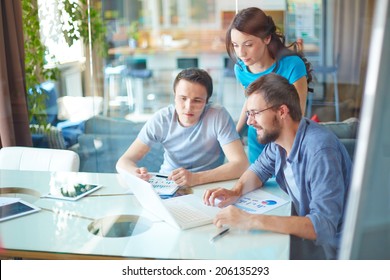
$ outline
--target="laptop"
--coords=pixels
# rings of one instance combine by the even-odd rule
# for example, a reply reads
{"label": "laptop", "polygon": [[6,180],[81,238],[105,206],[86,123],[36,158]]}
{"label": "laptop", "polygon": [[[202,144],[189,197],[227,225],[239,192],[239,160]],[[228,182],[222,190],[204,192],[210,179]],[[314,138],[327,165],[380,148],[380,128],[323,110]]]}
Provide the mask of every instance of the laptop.
{"label": "laptop", "polygon": [[192,194],[175,197],[168,199],[161,199],[149,182],[143,180],[124,170],[117,170],[127,184],[142,206],[144,208],[159,218],[176,228],[183,230],[200,226],[211,224],[215,216],[220,210],[218,207],[209,206],[205,205],[200,197]]}

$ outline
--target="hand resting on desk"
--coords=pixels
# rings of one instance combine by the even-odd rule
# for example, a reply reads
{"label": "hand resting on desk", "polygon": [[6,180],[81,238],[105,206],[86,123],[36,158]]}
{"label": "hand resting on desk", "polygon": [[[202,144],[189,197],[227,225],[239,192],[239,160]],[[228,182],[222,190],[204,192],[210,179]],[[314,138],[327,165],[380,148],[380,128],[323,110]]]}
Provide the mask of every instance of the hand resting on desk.
{"label": "hand resting on desk", "polygon": [[[229,205],[218,213],[214,219],[213,223],[219,228],[226,226],[237,228],[245,230],[249,230],[254,228],[254,224],[253,221],[255,220],[250,218],[256,216],[248,213],[232,205]],[[256,214],[257,217],[261,216],[260,214]]]}
{"label": "hand resting on desk", "polygon": [[217,206],[220,208],[224,208],[215,217],[213,222],[216,226],[220,228],[224,226],[234,227],[242,229],[250,229],[252,225],[249,222],[250,218],[248,213],[232,205],[238,200],[240,196],[234,191],[223,188],[218,188],[216,189],[210,189],[205,191],[203,199],[206,205]]}

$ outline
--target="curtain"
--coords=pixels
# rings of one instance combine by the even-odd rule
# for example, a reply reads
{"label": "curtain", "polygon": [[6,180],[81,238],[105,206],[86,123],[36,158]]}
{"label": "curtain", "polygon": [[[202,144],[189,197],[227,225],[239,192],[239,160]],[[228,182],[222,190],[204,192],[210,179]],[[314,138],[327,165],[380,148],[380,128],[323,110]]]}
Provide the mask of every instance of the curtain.
{"label": "curtain", "polygon": [[21,1],[9,0],[1,0],[0,3],[0,147],[13,146],[32,146],[32,141],[29,127],[29,123],[26,93],[24,81],[24,44],[22,22],[22,10]]}
{"label": "curtain", "polygon": [[339,83],[346,84],[361,84],[361,67],[363,55],[363,50],[368,47],[368,41],[366,40],[367,31],[367,27],[370,23],[367,19],[367,6],[368,4],[366,0],[333,0],[334,8],[334,31],[333,35],[334,43],[334,61],[339,56],[339,70],[338,75]]}

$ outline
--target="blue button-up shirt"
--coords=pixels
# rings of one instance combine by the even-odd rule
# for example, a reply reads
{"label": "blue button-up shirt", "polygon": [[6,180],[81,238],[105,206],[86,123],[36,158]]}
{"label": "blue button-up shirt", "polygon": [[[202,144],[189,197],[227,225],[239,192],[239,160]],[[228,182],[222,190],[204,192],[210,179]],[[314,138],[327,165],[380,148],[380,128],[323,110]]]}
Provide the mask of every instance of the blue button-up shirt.
{"label": "blue button-up shirt", "polygon": [[256,174],[262,182],[266,182],[271,176],[275,175],[277,183],[287,193],[288,185],[285,179],[283,168],[287,160],[291,164],[296,184],[299,190],[299,198],[291,198],[297,215],[308,217],[313,224],[317,236],[316,244],[322,246],[328,258],[336,258],[337,256],[348,190],[351,178],[352,165],[350,157],[343,145],[333,133],[326,128],[304,117],[300,123],[289,157],[286,157],[286,151],[280,146],[274,143],[267,145],[263,152],[255,162],[250,166],[250,170]]}

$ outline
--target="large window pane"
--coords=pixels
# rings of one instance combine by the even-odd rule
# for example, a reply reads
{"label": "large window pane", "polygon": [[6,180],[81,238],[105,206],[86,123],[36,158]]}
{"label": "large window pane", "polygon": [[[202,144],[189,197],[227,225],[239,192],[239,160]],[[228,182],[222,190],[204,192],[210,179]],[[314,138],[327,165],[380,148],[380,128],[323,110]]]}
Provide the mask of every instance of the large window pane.
{"label": "large window pane", "polygon": [[[102,56],[96,53],[96,44],[92,45],[92,54],[87,44],[80,42],[70,54],[78,54],[80,58],[73,58],[73,64],[59,65],[62,75],[58,82],[59,96],[95,97],[102,102],[97,114],[107,122],[87,126],[90,131],[83,131],[82,136],[73,148],[85,157],[84,171],[113,172],[115,163],[119,156],[131,142],[144,122],[155,112],[173,101],[172,83],[175,76],[183,67],[194,66],[205,69],[211,74],[214,82],[214,92],[211,101],[225,106],[234,120],[238,120],[245,98],[241,86],[226,68],[230,65],[225,46],[225,32],[235,14],[237,9],[258,5],[258,1],[186,0],[91,0],[91,6],[99,12],[106,29],[105,37],[107,46],[107,56]],[[372,5],[371,0],[363,7],[359,3],[352,3],[348,9],[343,9],[343,1],[301,0],[261,1],[261,7],[273,18],[280,31],[284,33],[288,43],[302,38],[305,54],[314,67],[321,66],[332,66],[337,62],[340,68],[351,60],[359,61],[358,71],[362,77],[365,72],[367,44],[370,28]],[[316,114],[321,121],[335,120],[334,93],[336,87],[339,94],[340,120],[352,117],[358,117],[364,78],[358,82],[350,80],[334,81],[333,77],[316,74],[315,94],[309,117]],[[356,32],[362,36],[351,36],[353,42],[343,42],[343,37],[337,35],[346,23],[344,18],[352,19],[353,15],[358,18],[348,23],[361,22]],[[351,56],[341,55],[349,61],[336,60],[338,54],[342,52],[339,46],[347,43],[362,48]],[[134,130],[116,129],[125,121],[132,122]],[[58,58],[66,53],[48,41],[47,46],[59,53]],[[46,1],[52,10],[58,0]],[[50,23],[45,23],[52,31],[56,27]],[[47,38],[54,33],[46,31],[43,35]]]}

